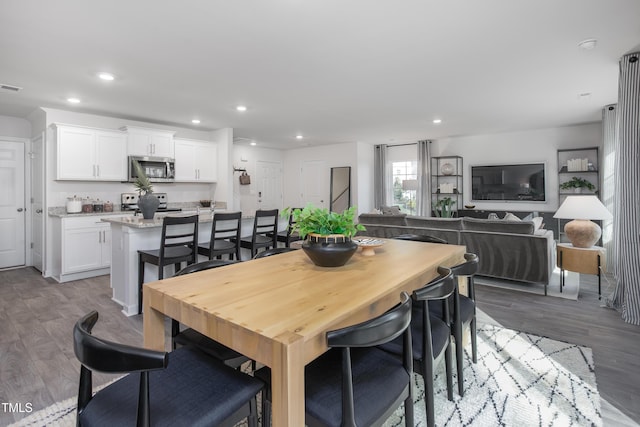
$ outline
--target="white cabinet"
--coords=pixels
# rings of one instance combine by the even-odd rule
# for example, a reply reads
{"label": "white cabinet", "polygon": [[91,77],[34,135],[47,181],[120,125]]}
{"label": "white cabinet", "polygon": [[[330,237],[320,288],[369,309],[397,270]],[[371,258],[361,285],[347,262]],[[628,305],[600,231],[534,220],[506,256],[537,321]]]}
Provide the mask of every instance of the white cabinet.
{"label": "white cabinet", "polygon": [[127,132],[128,136],[128,155],[170,158],[174,158],[174,131],[168,131],[127,126],[120,129]]}
{"label": "white cabinet", "polygon": [[175,139],[175,182],[217,182],[217,144],[212,142],[183,139]]}
{"label": "white cabinet", "polygon": [[60,180],[107,181],[125,181],[127,177],[127,138],[124,132],[56,124],[57,161],[56,178]]}
{"label": "white cabinet", "polygon": [[109,274],[111,262],[111,231],[110,224],[101,221],[101,216],[90,215],[92,216],[62,217],[55,232],[57,236],[54,240],[54,244],[60,244],[59,256],[54,257],[54,276],[59,282],[63,282],[101,275]]}

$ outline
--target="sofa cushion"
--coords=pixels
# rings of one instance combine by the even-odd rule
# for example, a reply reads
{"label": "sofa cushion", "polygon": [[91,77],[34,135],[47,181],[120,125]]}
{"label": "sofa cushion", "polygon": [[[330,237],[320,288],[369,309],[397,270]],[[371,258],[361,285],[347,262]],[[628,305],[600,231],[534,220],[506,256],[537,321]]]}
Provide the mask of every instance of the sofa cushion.
{"label": "sofa cushion", "polygon": [[462,218],[463,229],[471,231],[492,232],[520,234],[533,234],[535,229],[533,222],[524,221],[489,220],[466,217]]}
{"label": "sofa cushion", "polygon": [[406,216],[406,225],[412,227],[420,227],[436,229],[462,230],[462,218],[442,218],[432,217],[410,216]]}

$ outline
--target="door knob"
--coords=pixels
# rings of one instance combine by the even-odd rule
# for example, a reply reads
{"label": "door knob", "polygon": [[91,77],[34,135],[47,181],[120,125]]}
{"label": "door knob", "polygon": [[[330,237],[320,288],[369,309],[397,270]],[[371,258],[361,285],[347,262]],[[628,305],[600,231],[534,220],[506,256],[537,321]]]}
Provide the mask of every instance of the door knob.
{"label": "door knob", "polygon": [[21,208],[18,208],[17,211],[19,212],[21,212],[25,209]]}
{"label": "door knob", "polygon": [[36,209],[36,213],[41,213],[44,211],[41,209]]}

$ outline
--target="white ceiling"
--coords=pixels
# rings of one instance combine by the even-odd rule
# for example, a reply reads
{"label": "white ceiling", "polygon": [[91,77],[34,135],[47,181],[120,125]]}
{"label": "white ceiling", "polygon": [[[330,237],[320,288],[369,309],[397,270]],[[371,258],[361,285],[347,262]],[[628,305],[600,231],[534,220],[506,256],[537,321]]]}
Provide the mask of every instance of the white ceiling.
{"label": "white ceiling", "polygon": [[[39,105],[189,127],[193,118],[201,119],[200,129],[233,127],[235,136],[252,139],[262,146],[287,147],[357,141],[382,143],[561,126],[601,120],[601,107],[617,101],[618,58],[640,48],[640,0],[623,0],[253,0],[112,0],[101,2],[82,0],[2,0],[0,19],[0,83],[24,87],[18,94],[0,90],[0,115],[24,117]],[[95,78],[98,71],[109,71],[118,77],[110,84]],[[597,47],[590,51],[578,49],[579,41],[597,38]],[[71,106],[65,101],[70,95],[82,99],[81,105]],[[249,107],[244,114],[234,110],[239,103]],[[434,117],[444,120],[439,126],[432,123]],[[306,137],[300,142],[294,138],[298,132]]]}

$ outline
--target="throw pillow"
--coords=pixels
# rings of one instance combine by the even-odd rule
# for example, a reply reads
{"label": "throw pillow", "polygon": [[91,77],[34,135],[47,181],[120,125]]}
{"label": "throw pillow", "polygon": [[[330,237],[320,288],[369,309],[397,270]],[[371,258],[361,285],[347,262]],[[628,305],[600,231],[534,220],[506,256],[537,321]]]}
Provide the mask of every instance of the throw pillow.
{"label": "throw pillow", "polygon": [[387,215],[397,215],[401,214],[400,208],[397,206],[381,206],[381,208],[382,214]]}
{"label": "throw pillow", "polygon": [[535,230],[542,229],[544,225],[543,222],[543,218],[541,217],[536,217],[532,218],[532,220],[533,224],[534,222]]}
{"label": "throw pillow", "polygon": [[504,217],[503,220],[508,221],[522,221],[520,218],[515,215],[511,213],[507,212]]}
{"label": "throw pillow", "polygon": [[533,214],[534,213],[531,213],[529,214],[521,220],[526,221],[532,221],[534,217]]}

